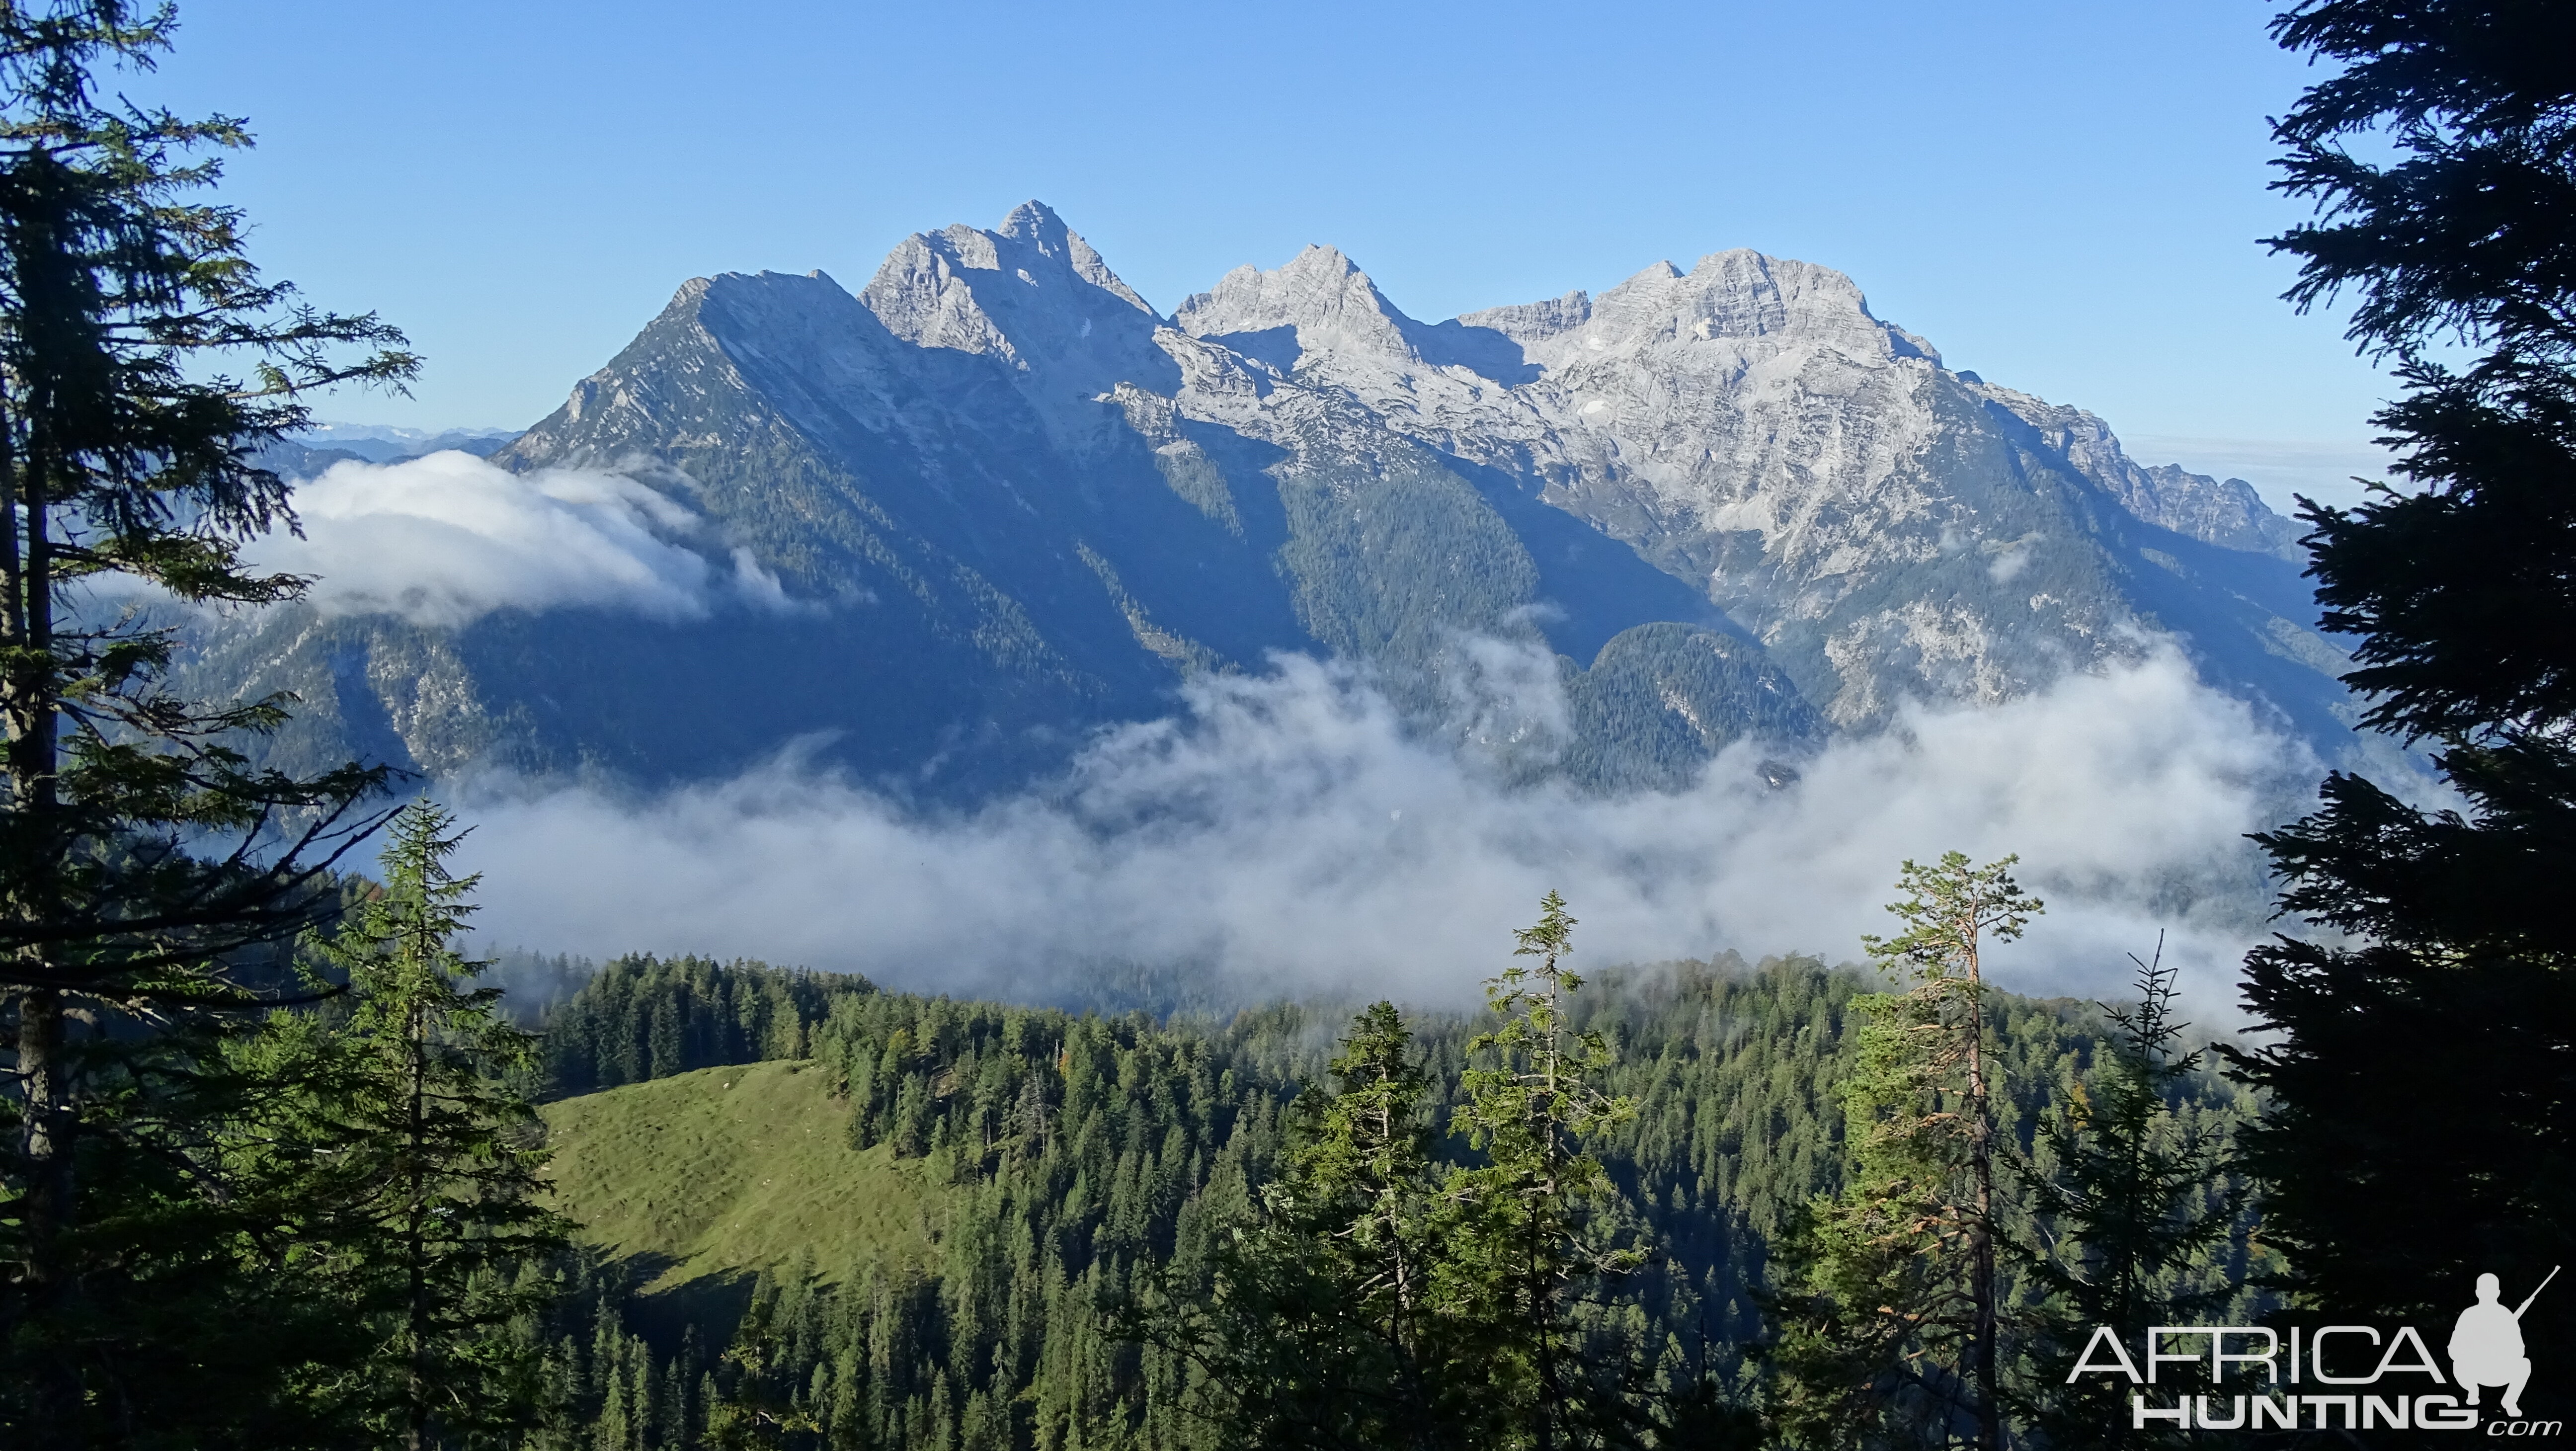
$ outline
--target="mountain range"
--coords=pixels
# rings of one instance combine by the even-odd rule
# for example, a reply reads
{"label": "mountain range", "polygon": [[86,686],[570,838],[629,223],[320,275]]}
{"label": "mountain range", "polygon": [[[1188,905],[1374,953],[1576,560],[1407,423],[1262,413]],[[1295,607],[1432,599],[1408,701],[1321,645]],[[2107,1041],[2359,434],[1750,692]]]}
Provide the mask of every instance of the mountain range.
{"label": "mountain range", "polygon": [[[462,623],[298,604],[205,627],[186,683],[229,693],[292,689],[304,704],[270,756],[297,766],[361,755],[447,778],[485,769],[664,783],[733,773],[793,743],[887,788],[940,798],[986,793],[1058,766],[1101,724],[1162,716],[1195,674],[1260,669],[1272,651],[1331,655],[1364,670],[1425,729],[1481,738],[1516,773],[1562,773],[1597,789],[1678,786],[1734,741],[1763,740],[1783,762],[1832,733],[1880,730],[1910,702],[1994,704],[2174,643],[2203,677],[2332,757],[2352,743],[2341,653],[2316,634],[2292,526],[2243,483],[2132,462],[2100,418],[1947,368],[1931,343],[1872,314],[1856,284],[1830,268],[1739,250],[1648,268],[1615,287],[1423,323],[1404,315],[1347,256],[1313,246],[1272,272],[1243,266],[1163,315],[1045,205],[1030,201],[989,232],[961,225],[908,237],[856,294],[821,272],[694,278],[625,348],[489,461],[531,479],[566,470],[623,475],[664,500],[663,533],[746,587],[738,603],[675,619],[598,606],[492,609]],[[1483,710],[1511,659],[1555,662],[1561,718]],[[272,465],[302,475],[340,461],[309,443]]]}

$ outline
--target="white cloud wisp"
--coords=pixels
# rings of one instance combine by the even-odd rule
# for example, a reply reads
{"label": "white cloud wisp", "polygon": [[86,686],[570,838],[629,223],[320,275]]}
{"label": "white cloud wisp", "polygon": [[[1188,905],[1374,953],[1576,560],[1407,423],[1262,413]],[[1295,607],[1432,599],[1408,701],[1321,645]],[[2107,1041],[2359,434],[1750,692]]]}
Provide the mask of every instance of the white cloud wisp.
{"label": "white cloud wisp", "polygon": [[255,566],[318,576],[306,598],[326,614],[395,613],[424,626],[458,627],[496,609],[601,608],[667,621],[699,620],[729,599],[760,608],[786,608],[778,583],[738,549],[728,571],[686,545],[709,533],[700,516],[633,478],[610,472],[553,468],[518,475],[458,450],[385,465],[344,461],[297,489],[295,500],[305,537],[271,534],[244,552]]}
{"label": "white cloud wisp", "polygon": [[1188,689],[1185,715],[1104,733],[1057,786],[965,813],[928,817],[786,759],[738,779],[624,803],[587,790],[466,792],[470,867],[486,872],[479,925],[490,939],[593,954],[693,951],[863,972],[905,988],[1042,999],[1088,967],[1126,962],[1209,974],[1243,997],[1349,992],[1468,1002],[1550,887],[1570,898],[1584,961],[1597,965],[1736,950],[1858,957],[1860,933],[1883,930],[1899,861],[1957,848],[1982,859],[2018,851],[2024,881],[2050,899],[2047,916],[1992,964],[1999,981],[2020,990],[2115,996],[2161,928],[2202,1012],[2227,1004],[2243,948],[2263,932],[2259,868],[2241,835],[2278,818],[2316,776],[2314,760],[2168,653],[1995,708],[1911,712],[1888,734],[1828,744],[1785,789],[1765,786],[1750,748],[1730,752],[1690,791],[1604,800],[1557,787],[1504,791],[1478,762],[1411,734],[1360,671],[1286,657],[1267,676],[1205,678]]}

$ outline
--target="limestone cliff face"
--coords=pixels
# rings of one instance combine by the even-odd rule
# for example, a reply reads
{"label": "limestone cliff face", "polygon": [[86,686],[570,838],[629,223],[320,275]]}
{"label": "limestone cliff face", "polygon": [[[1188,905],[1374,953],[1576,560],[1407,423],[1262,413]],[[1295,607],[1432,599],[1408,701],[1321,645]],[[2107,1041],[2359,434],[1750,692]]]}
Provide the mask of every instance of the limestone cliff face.
{"label": "limestone cliff face", "polygon": [[[1259,668],[1270,651],[1328,652],[1373,663],[1390,692],[1431,725],[1478,680],[1477,642],[1500,637],[1555,652],[1570,705],[1555,734],[1518,741],[1511,770],[1564,770],[1604,787],[1678,783],[1731,741],[1874,729],[1909,699],[1993,703],[2178,638],[2213,683],[2268,704],[2329,751],[2350,715],[2290,559],[2293,530],[2241,484],[2133,463],[2098,417],[1948,370],[1930,343],[1873,315],[1855,283],[1829,268],[1738,250],[1647,268],[1616,287],[1423,323],[1406,316],[1349,257],[1313,246],[1274,270],[1238,268],[1164,318],[1050,209],[1031,201],[989,231],[959,225],[906,238],[855,295],[826,275],[732,274],[690,281],[634,341],[496,461],[629,472],[705,518],[698,542],[754,560],[799,606],[788,615],[693,624],[497,615],[459,633],[271,621],[206,659],[324,660],[298,688],[343,696],[332,718],[401,737],[420,766],[450,773],[482,761],[671,778],[725,771],[798,734],[873,772],[977,789],[1062,758],[1093,724],[1159,714],[1192,671]],[[778,680],[743,699],[746,668]],[[397,676],[438,688],[386,693]]]}
{"label": "limestone cliff face", "polygon": [[[1869,727],[1909,697],[1993,702],[2044,685],[2065,671],[2136,655],[2159,630],[2190,630],[2211,674],[2241,689],[2275,695],[2310,727],[2331,732],[2338,690],[2276,647],[2286,632],[2312,657],[2301,593],[2271,561],[2294,557],[2293,530],[2244,485],[2134,464],[2097,417],[1947,371],[1930,343],[1871,314],[1857,286],[1831,269],[1739,250],[1705,256],[1687,272],[1658,263],[1595,299],[1580,292],[1425,326],[1405,317],[1340,253],[1313,247],[1272,274],[1240,269],[1178,311],[1177,326],[1306,386],[1342,394],[1385,429],[1512,478],[1535,497],[1624,542],[1754,632],[1835,723]],[[2206,569],[2244,576],[2212,595],[2176,602],[2164,578],[2136,579],[2165,533],[2216,550]],[[1238,390],[1201,386],[1202,366],[1176,398],[1184,411],[1250,428]]]}

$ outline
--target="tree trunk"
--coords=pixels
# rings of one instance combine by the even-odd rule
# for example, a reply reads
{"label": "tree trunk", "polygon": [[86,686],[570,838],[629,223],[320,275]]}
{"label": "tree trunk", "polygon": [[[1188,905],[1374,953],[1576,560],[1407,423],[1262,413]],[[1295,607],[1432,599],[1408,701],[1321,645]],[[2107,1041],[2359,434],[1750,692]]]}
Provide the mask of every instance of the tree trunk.
{"label": "tree trunk", "polygon": [[27,1179],[22,1207],[23,1258],[21,1271],[25,1321],[38,1327],[29,1446],[39,1448],[77,1445],[81,1395],[79,1375],[69,1347],[60,1344],[61,1323],[74,1289],[72,1273],[60,1254],[60,1239],[72,1216],[74,1186],[68,1065],[64,1059],[64,1016],[60,993],[34,989],[18,996],[17,1058],[24,1108],[20,1149]]}
{"label": "tree trunk", "polygon": [[1967,1041],[1972,1186],[1975,1206],[1970,1226],[1971,1292],[1974,1319],[1971,1372],[1976,1391],[1977,1442],[1982,1451],[2002,1451],[1997,1375],[1993,1182],[1989,1096],[1982,1063],[1983,1020],[1980,967],[1972,917],[1967,958],[1970,1017]]}
{"label": "tree trunk", "polygon": [[[60,1244],[77,1213],[73,1150],[76,1130],[74,1068],[66,1057],[65,1006],[60,990],[39,985],[18,992],[17,1067],[23,1114],[20,1149],[26,1178],[21,1267],[24,1323],[37,1327],[32,1447],[68,1446],[77,1443],[82,1383],[70,1349],[60,1343],[61,1321],[77,1286]],[[21,913],[46,912],[62,842],[56,839],[58,728],[52,648],[51,553],[40,447],[28,449],[25,473],[10,476],[18,519],[6,520],[11,587],[5,634],[17,653],[17,665],[0,684],[7,729],[8,802],[24,856]],[[28,976],[43,982],[49,964],[42,944],[24,950]]]}
{"label": "tree trunk", "polygon": [[406,1451],[430,1451],[429,1420],[429,1309],[426,1279],[425,1224],[426,1219],[425,1140],[426,1015],[417,1001],[411,1008],[407,1047],[410,1059],[409,1132],[409,1195],[406,1254],[409,1281],[408,1346],[409,1360],[406,1385]]}
{"label": "tree trunk", "polygon": [[1538,1365],[1540,1381],[1539,1412],[1535,1427],[1535,1451],[1553,1451],[1555,1422],[1565,1400],[1556,1358],[1553,1331],[1552,1277],[1545,1271],[1535,1232],[1532,1237],[1532,1307],[1537,1335]]}

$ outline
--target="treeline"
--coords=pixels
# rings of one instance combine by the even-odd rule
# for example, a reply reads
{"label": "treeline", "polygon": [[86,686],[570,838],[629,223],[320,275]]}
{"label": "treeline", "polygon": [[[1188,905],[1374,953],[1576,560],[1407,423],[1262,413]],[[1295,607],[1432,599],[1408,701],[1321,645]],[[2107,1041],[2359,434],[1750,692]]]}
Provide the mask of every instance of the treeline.
{"label": "treeline", "polygon": [[[797,1265],[735,1287],[640,1299],[621,1289],[620,1269],[583,1260],[576,1296],[546,1330],[564,1430],[542,1445],[620,1451],[696,1446],[728,1405],[770,1403],[784,1445],[922,1447],[1212,1446],[1205,1373],[1190,1351],[1131,1319],[1143,1299],[1207,1280],[1311,1134],[1299,1118],[1321,1100],[1347,1010],[1273,1004],[1206,1025],[875,992],[858,983],[797,998],[798,977],[767,968],[629,960],[602,974],[559,1018],[587,1046],[597,1023],[677,1022],[716,1003],[798,1003],[806,1051],[844,1082],[851,1152],[878,1150],[919,1162],[949,1191],[934,1264]],[[1607,1054],[1599,1089],[1634,1109],[1587,1140],[1607,1176],[1600,1219],[1620,1245],[1644,1252],[1587,1329],[1594,1359],[1633,1368],[1639,1406],[1701,1401],[1755,1414],[1765,1369],[1745,1354],[1771,1336],[1772,1257],[1816,1196],[1842,1190],[1861,972],[1800,959],[1729,959],[1609,973],[1563,1001],[1565,1032],[1598,1034]],[[2048,1172],[2047,1114],[2098,1080],[2113,1027],[2090,1003],[1990,997],[2000,1130],[2017,1155]],[[1422,1015],[1410,1024],[1430,1160],[1460,1169],[1482,1163],[1462,1115],[1461,1083],[1491,1053],[1469,1051],[1493,1015]],[[2249,1106],[2223,1079],[2201,1070],[2172,1086],[2170,1111],[2182,1131],[2224,1130]],[[2236,1285],[2248,1277],[2241,1223],[2191,1270],[2196,1285]],[[794,1041],[778,1015],[763,1033],[726,1038],[737,1048]],[[2026,1271],[2011,1272],[2006,1293],[2026,1305],[2040,1292]],[[2206,1210],[2226,1211],[2227,1184],[2213,1181]]]}
{"label": "treeline", "polygon": [[807,1057],[812,1030],[826,1019],[838,998],[875,992],[865,978],[772,968],[762,963],[738,962],[728,967],[692,955],[668,959],[632,955],[613,959],[543,1019],[546,1090],[557,1095],[577,1094],[724,1064]]}

